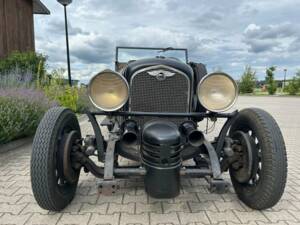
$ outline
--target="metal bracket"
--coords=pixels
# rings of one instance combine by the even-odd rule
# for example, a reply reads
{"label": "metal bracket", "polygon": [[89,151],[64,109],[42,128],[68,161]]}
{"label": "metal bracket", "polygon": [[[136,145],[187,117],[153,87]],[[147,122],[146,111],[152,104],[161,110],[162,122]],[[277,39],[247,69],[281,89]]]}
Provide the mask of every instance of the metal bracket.
{"label": "metal bracket", "polygon": [[118,128],[115,124],[114,130],[111,133],[109,139],[106,150],[104,168],[104,175],[103,180],[99,180],[98,183],[98,189],[99,193],[101,193],[105,195],[110,195],[115,193],[118,188],[117,182],[114,178],[114,174],[115,156],[115,149],[116,143],[118,139],[118,134],[117,136],[116,132]]}
{"label": "metal bracket", "polygon": [[207,180],[210,185],[210,191],[212,192],[221,194],[226,192],[228,188],[228,182],[227,182],[222,178],[221,173],[221,168],[219,158],[215,149],[211,143],[206,140],[205,142],[204,140],[204,145],[206,146],[209,156],[210,160],[211,168],[213,176],[212,178],[208,179]]}
{"label": "metal bracket", "polygon": [[208,152],[210,160],[212,172],[213,174],[213,178],[215,179],[219,179],[221,176],[221,169],[219,159],[214,147],[213,146],[209,141],[205,140],[203,144],[204,144]]}
{"label": "metal bracket", "polygon": [[235,121],[238,115],[238,111],[234,111],[233,114],[233,116],[228,118],[226,122],[223,126],[221,130],[217,139],[217,142],[216,151],[219,157],[221,154],[222,149],[224,146],[224,144],[227,133],[229,130],[231,126]]}
{"label": "metal bracket", "polygon": [[221,194],[225,193],[228,189],[229,185],[225,180],[221,179],[212,179],[209,181],[210,185],[210,192],[215,193]]}
{"label": "metal bracket", "polygon": [[98,183],[98,191],[100,194],[107,195],[111,195],[116,193],[116,192],[119,188],[119,186],[116,180],[100,180]]}
{"label": "metal bracket", "polygon": [[114,179],[113,172],[114,168],[115,152],[115,147],[117,139],[113,138],[108,143],[105,156],[104,171],[104,180],[110,180]]}
{"label": "metal bracket", "polygon": [[104,153],[104,140],[102,135],[101,130],[97,121],[95,115],[93,115],[88,111],[86,111],[86,113],[93,128],[95,134],[97,147],[98,156],[98,160],[101,161],[105,160],[104,159],[105,154]]}

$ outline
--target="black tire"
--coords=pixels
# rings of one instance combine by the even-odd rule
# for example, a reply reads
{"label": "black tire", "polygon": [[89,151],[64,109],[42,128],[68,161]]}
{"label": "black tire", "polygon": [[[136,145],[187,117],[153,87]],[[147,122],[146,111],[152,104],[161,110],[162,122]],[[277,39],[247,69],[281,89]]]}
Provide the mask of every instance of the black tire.
{"label": "black tire", "polygon": [[255,108],[249,108],[241,111],[230,130],[231,137],[235,131],[242,131],[249,134],[254,140],[258,155],[258,159],[257,169],[253,177],[253,180],[246,183],[239,183],[234,176],[233,168],[230,168],[230,174],[233,186],[240,200],[251,208],[259,210],[266,209],[274,206],[280,199],[284,191],[287,178],[287,158],[285,145],[283,137],[279,127],[274,119],[270,114],[263,110]]}
{"label": "black tire", "polygon": [[62,149],[61,143],[63,139],[63,135],[72,131],[77,131],[81,137],[79,124],[75,114],[71,110],[61,107],[56,107],[50,109],[45,115],[39,125],[34,138],[31,160],[31,183],[34,196],[39,206],[47,210],[55,211],[59,211],[66,207],[73,199],[75,194],[78,182],[80,171],[78,171],[78,177],[75,182],[70,183],[63,181],[59,177],[59,173],[57,165],[57,152]]}

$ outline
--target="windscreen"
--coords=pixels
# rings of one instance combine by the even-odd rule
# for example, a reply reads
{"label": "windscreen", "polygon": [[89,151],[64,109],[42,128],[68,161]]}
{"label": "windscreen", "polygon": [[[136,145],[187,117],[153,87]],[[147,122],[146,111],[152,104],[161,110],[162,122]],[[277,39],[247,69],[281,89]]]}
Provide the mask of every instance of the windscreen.
{"label": "windscreen", "polygon": [[164,57],[168,57],[175,58],[184,62],[188,62],[188,56],[187,51],[186,49],[168,48],[152,48],[132,47],[117,47],[116,57],[116,61],[120,63],[128,62],[132,60],[137,60],[147,58]]}

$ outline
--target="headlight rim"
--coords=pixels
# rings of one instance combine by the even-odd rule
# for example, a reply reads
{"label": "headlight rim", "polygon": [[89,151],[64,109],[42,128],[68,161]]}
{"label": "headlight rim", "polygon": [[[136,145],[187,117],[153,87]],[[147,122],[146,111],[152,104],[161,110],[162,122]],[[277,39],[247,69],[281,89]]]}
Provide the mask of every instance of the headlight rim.
{"label": "headlight rim", "polygon": [[[213,72],[205,75],[200,81],[197,86],[197,88],[196,92],[199,103],[207,110],[211,112],[220,113],[220,112],[224,112],[232,108],[235,104],[238,98],[239,90],[237,82],[228,74],[220,71],[221,72]],[[207,108],[201,101],[199,95],[199,89],[201,85],[208,77],[212,76],[213,75],[222,75],[230,79],[232,82],[235,88],[235,97],[231,104],[225,108],[224,109],[216,110],[212,110]]]}
{"label": "headlight rim", "polygon": [[[106,69],[102,71],[93,76],[90,80],[88,84],[88,89],[87,87],[88,93],[88,95],[89,99],[94,106],[102,111],[107,112],[111,112],[116,111],[120,109],[128,102],[130,93],[129,85],[126,79],[121,73],[114,71],[110,69]],[[102,74],[103,73],[112,73],[117,75],[123,80],[126,85],[127,89],[127,96],[124,100],[120,106],[110,109],[106,109],[97,105],[94,101],[92,97],[91,96],[91,85],[94,79],[98,76]]]}

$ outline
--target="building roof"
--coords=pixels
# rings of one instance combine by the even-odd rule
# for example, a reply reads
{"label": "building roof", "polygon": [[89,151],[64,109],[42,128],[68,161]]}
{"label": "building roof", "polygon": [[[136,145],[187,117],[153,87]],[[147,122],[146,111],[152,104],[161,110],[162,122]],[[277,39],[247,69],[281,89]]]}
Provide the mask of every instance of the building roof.
{"label": "building roof", "polygon": [[50,13],[49,9],[39,0],[33,0],[33,10],[34,14],[44,14],[49,15]]}

